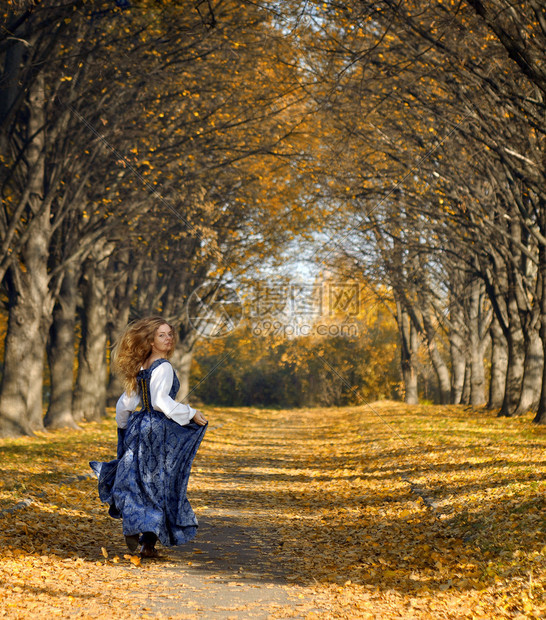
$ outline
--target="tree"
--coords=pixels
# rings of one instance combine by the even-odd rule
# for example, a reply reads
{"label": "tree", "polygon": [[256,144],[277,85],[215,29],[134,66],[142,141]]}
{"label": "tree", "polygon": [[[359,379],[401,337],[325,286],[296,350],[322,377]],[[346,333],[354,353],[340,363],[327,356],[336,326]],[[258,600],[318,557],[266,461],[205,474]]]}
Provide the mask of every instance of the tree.
{"label": "tree", "polygon": [[[533,85],[514,68],[503,49],[469,8],[460,10],[440,2],[427,7],[389,2],[380,4],[323,3],[329,20],[325,28],[319,28],[325,42],[316,65],[335,69],[324,80],[333,85],[324,101],[324,108],[334,115],[337,131],[345,135],[342,169],[329,175],[338,204],[351,205],[351,215],[346,217],[339,206],[338,218],[349,226],[333,250],[359,254],[352,244],[360,238],[367,253],[372,239],[395,239],[409,255],[421,243],[419,269],[426,263],[446,263],[446,257],[454,251],[464,258],[472,283],[481,278],[498,321],[505,321],[510,353],[502,413],[514,414],[533,406],[537,399],[530,388],[542,361],[536,354],[536,320],[539,301],[536,271],[537,249],[544,241],[540,230],[543,177],[535,162],[540,161],[544,123]],[[486,319],[472,338],[472,385],[478,402],[483,400],[483,347],[486,340],[487,311],[482,302],[474,306]],[[417,307],[412,319],[417,330],[423,316],[423,302],[410,293],[416,286],[407,276],[416,272],[409,262],[407,272],[398,268],[399,289]],[[491,286],[491,265],[502,266],[507,276],[507,312],[502,313],[499,290]],[[524,25],[541,37],[540,11]],[[416,232],[396,224],[399,212],[408,213],[407,222]],[[398,265],[395,249],[380,258]],[[485,183],[496,189],[487,197],[477,189]],[[386,118],[378,110],[387,102],[390,109]],[[469,299],[477,299],[473,285],[468,291]]]}
{"label": "tree", "polygon": [[[166,291],[156,291],[157,308],[180,319],[188,293],[207,276],[216,277],[249,260],[259,260],[288,234],[295,219],[283,221],[282,216],[290,207],[281,201],[294,192],[292,162],[299,152],[300,126],[307,112],[288,40],[272,30],[270,14],[254,6],[228,1],[205,19],[191,1],[186,12],[168,2],[153,3],[141,1],[137,10],[120,11],[108,2],[56,6],[45,4],[26,21],[47,43],[47,55],[42,54],[42,72],[24,79],[4,122],[5,133],[4,186],[7,207],[4,212],[4,255],[0,255],[0,270],[11,301],[4,380],[0,400],[1,433],[29,432],[41,426],[41,372],[52,310],[59,295],[49,352],[53,394],[63,393],[62,405],[56,395],[46,419],[49,424],[72,423],[67,407],[68,356],[58,358],[58,328],[63,321],[68,332],[66,312],[74,306],[75,287],[63,284],[64,275],[82,282],[82,335],[75,400],[75,417],[96,416],[103,408],[104,396],[98,388],[84,398],[84,391],[95,384],[90,376],[102,376],[105,366],[104,343],[90,333],[91,327],[104,334],[105,316],[98,322],[92,309],[101,307],[97,292],[107,286],[110,246],[123,240],[124,252],[140,246],[137,229],[142,226],[158,245],[149,256],[166,261],[159,274]],[[279,183],[274,200],[263,200],[263,190],[272,187],[272,173]],[[181,263],[196,275],[181,282],[175,277]],[[13,71],[32,65],[27,53],[20,56]],[[69,235],[70,243],[59,252],[59,231]],[[64,28],[51,31],[47,27],[62,18]],[[136,304],[132,311],[137,314],[151,305]],[[182,331],[182,344],[188,348],[190,335]],[[120,267],[120,261],[112,257],[112,266]],[[25,359],[24,369],[16,360]],[[27,402],[31,384],[33,397]]]}

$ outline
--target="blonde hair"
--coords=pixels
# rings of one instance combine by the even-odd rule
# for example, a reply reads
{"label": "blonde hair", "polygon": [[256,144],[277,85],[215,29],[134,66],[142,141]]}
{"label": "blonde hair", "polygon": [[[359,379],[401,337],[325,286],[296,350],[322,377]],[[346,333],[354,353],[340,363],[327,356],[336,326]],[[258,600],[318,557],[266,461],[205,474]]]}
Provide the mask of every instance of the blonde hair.
{"label": "blonde hair", "polygon": [[176,344],[176,332],[171,324],[159,316],[151,316],[134,321],[128,325],[116,343],[112,353],[112,364],[114,371],[121,379],[127,394],[135,394],[137,390],[137,375],[147,358],[151,355],[154,338],[158,329],[163,325],[170,327],[173,333],[173,345],[166,355],[167,358],[171,356]]}

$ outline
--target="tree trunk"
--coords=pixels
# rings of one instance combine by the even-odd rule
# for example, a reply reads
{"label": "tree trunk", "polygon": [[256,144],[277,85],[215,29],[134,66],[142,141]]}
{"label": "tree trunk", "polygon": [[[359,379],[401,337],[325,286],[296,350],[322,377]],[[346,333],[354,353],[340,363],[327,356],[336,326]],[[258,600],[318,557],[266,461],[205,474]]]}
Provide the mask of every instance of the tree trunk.
{"label": "tree trunk", "polygon": [[[42,404],[44,340],[40,332],[42,325],[42,307],[37,296],[33,296],[33,292],[38,292],[36,273],[32,275],[27,272],[24,276],[16,294],[11,295],[7,333],[5,341],[5,354],[0,401],[0,436],[15,436],[23,434],[30,434],[35,430],[44,428],[41,422],[43,415]],[[32,386],[31,381],[38,381],[37,385]]]}
{"label": "tree trunk", "polygon": [[[129,322],[130,310],[130,304],[122,308],[118,308],[116,315],[116,320],[112,325],[109,331],[109,338],[110,352],[120,336]],[[125,391],[122,381],[113,371],[110,363],[108,370],[108,381],[106,399],[106,405],[110,407],[114,407],[121,394]]]}
{"label": "tree trunk", "polygon": [[487,340],[482,340],[478,339],[477,342],[472,344],[471,351],[471,367],[470,390],[470,404],[473,406],[482,406],[486,404],[485,389],[486,387],[484,361],[485,351]]}
{"label": "tree trunk", "polygon": [[440,400],[441,404],[448,404],[451,399],[451,384],[449,371],[436,345],[436,336],[438,328],[434,326],[428,313],[429,309],[425,308],[422,315],[423,319],[423,324],[427,340],[427,345],[431,361],[437,378],[440,396]]}
{"label": "tree trunk", "polygon": [[[109,343],[111,349],[119,338],[130,320],[131,303],[134,297],[136,284],[143,267],[143,260],[135,259],[127,249],[116,252],[115,259],[108,264],[114,263],[110,273],[109,289],[113,292],[110,298],[109,310],[111,317],[109,324]],[[114,406],[124,390],[121,380],[113,372],[110,364],[107,392],[107,406]]]}
{"label": "tree trunk", "polygon": [[461,399],[460,404],[468,405],[470,403],[471,385],[471,376],[472,372],[471,367],[471,362],[467,361],[465,366],[465,370],[463,390],[461,395]]}
{"label": "tree trunk", "polygon": [[45,355],[45,334],[51,309],[47,263],[50,235],[50,212],[48,203],[44,203],[44,175],[45,165],[43,128],[44,124],[44,97],[43,76],[39,74],[29,98],[28,134],[32,138],[27,150],[28,180],[30,191],[28,209],[32,231],[19,259],[14,261],[7,278],[9,301],[9,316],[5,347],[4,368],[0,398],[0,436],[11,436],[30,433],[43,427],[42,395],[43,383],[43,367]]}
{"label": "tree trunk", "polygon": [[48,349],[51,383],[51,391],[49,407],[44,422],[47,427],[53,429],[66,427],[71,428],[78,428],[72,414],[73,385],[75,346],[76,308],[77,288],[77,267],[69,266],[65,271],[58,300],[54,309]]}
{"label": "tree trunk", "polygon": [[418,378],[416,366],[416,359],[418,347],[418,335],[407,312],[403,310],[400,303],[397,303],[397,314],[398,324],[401,341],[401,367],[405,393],[404,399],[407,404],[418,404]]}
{"label": "tree trunk", "polygon": [[541,338],[538,330],[533,329],[527,337],[524,374],[522,389],[519,403],[514,415],[522,415],[530,411],[537,411],[540,398],[543,369],[544,357]]}
{"label": "tree trunk", "polygon": [[107,334],[107,314],[105,273],[107,265],[107,257],[112,249],[105,245],[95,249],[93,253],[84,264],[83,276],[81,282],[83,305],[81,312],[81,338],[78,357],[78,371],[73,404],[73,415],[76,422],[83,420],[97,420],[104,415],[106,406],[107,369],[106,358]]}
{"label": "tree trunk", "polygon": [[[111,363],[108,369],[108,381],[106,397],[106,406],[111,407],[115,407],[120,396],[124,391],[123,383],[120,379],[112,370]],[[121,333],[122,329],[119,329],[117,326],[110,331],[109,345],[111,351],[118,337]],[[126,327],[127,321],[121,325],[122,328]]]}
{"label": "tree trunk", "polygon": [[525,345],[522,327],[516,300],[513,296],[508,300],[509,320],[509,325],[507,342],[508,348],[508,364],[505,388],[505,393],[502,406],[499,415],[509,417],[515,414],[520,399],[525,363]]}
{"label": "tree trunk", "polygon": [[485,404],[485,373],[484,368],[485,338],[481,338],[480,329],[480,321],[482,314],[481,284],[477,279],[473,279],[470,285],[471,289],[469,303],[469,328],[470,362],[471,369],[470,378],[470,390],[469,401],[472,406],[480,406]]}
{"label": "tree trunk", "polygon": [[491,339],[491,373],[489,391],[489,397],[487,405],[488,409],[500,409],[504,398],[508,360],[507,343],[500,325],[497,318],[495,316],[490,327]]}
{"label": "tree trunk", "polygon": [[462,343],[457,344],[452,338],[451,350],[452,370],[451,395],[451,404],[461,404],[464,386],[466,364],[466,360],[462,351]]}
{"label": "tree trunk", "polygon": [[450,343],[451,367],[451,403],[456,404],[461,404],[465,380],[466,358],[466,348],[464,334],[464,321],[462,317],[462,310],[457,304],[453,309],[451,315],[451,328],[449,337]]}
{"label": "tree trunk", "polygon": [[190,374],[193,355],[193,347],[198,338],[197,333],[193,331],[180,341],[171,359],[171,363],[175,369],[180,382],[180,387],[177,398],[181,402],[191,402],[190,387]]}
{"label": "tree trunk", "polygon": [[[542,379],[541,392],[537,412],[533,422],[539,424],[546,424],[546,248],[542,243],[539,247],[539,271],[538,275],[540,286],[540,328],[539,332],[541,337],[544,358]],[[546,208],[545,204],[542,209]],[[543,209],[542,214],[545,214]]]}
{"label": "tree trunk", "polygon": [[[47,335],[51,318],[51,313],[46,310],[46,314],[50,316],[43,317],[33,346],[31,350],[29,364],[29,385],[27,401],[27,406],[30,428],[34,431],[39,431],[44,430],[44,370],[46,362],[46,357]],[[50,308],[53,304],[53,301],[49,298],[47,303]]]}

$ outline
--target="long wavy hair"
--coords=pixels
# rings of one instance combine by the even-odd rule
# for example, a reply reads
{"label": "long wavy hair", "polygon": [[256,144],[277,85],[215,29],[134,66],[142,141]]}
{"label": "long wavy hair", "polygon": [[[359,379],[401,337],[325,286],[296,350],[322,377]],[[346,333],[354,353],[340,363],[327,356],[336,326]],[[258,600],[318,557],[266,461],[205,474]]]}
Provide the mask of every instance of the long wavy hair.
{"label": "long wavy hair", "polygon": [[171,356],[176,345],[176,332],[172,325],[160,316],[151,316],[134,321],[128,325],[114,346],[112,354],[112,363],[114,371],[121,379],[127,394],[135,394],[137,390],[137,375],[147,358],[151,355],[154,338],[158,329],[163,325],[170,327],[173,333],[173,345],[166,355],[167,359]]}

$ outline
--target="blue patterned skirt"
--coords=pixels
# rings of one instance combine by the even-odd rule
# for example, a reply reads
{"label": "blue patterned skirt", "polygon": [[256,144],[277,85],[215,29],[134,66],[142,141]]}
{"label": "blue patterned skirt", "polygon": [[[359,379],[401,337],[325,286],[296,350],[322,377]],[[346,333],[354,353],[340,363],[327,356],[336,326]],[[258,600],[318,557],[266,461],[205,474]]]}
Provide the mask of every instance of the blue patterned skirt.
{"label": "blue patterned skirt", "polygon": [[118,459],[105,463],[92,461],[90,465],[98,477],[99,498],[110,505],[109,513],[113,518],[123,518],[123,534],[132,535],[153,531],[165,547],[184,544],[195,537],[198,522],[186,496],[187,486],[193,460],[207,428],[191,422],[184,427],[167,418],[162,412],[144,409],[130,414],[127,429],[118,432]]}

